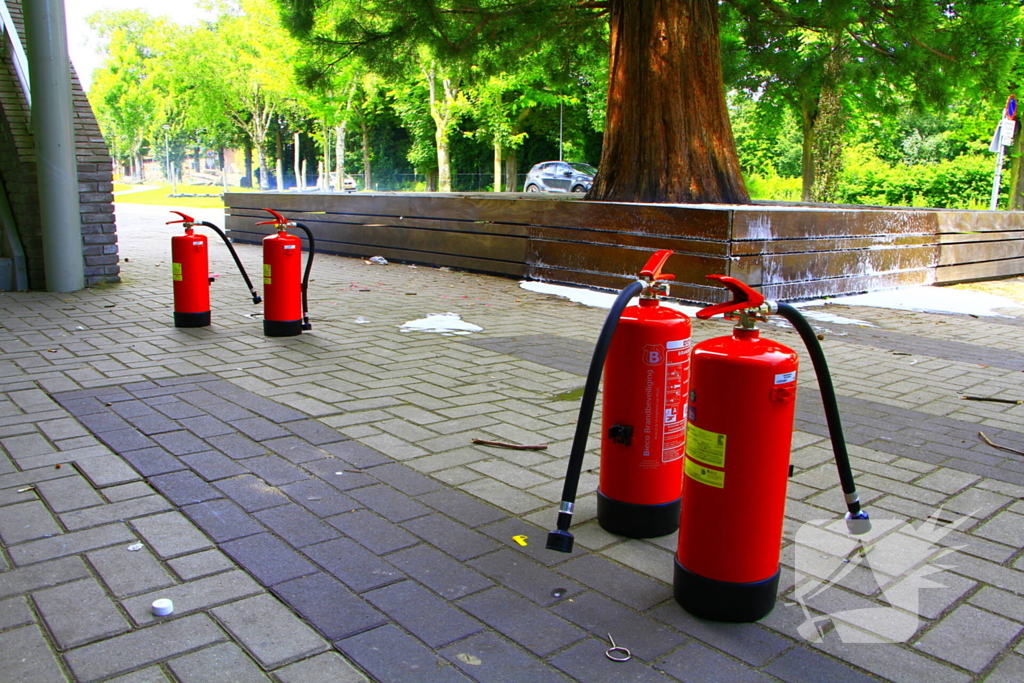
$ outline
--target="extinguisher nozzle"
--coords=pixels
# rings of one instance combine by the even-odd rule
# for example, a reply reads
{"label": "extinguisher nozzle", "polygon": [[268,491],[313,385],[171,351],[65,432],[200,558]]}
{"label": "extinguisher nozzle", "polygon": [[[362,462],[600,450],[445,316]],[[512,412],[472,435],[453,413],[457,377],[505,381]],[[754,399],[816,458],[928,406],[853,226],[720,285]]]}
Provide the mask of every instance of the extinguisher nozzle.
{"label": "extinguisher nozzle", "polygon": [[872,526],[868,513],[862,510],[855,514],[848,512],[845,517],[848,531],[853,535],[861,535],[871,532]]}
{"label": "extinguisher nozzle", "polygon": [[253,293],[253,305],[258,304],[262,302],[262,298],[257,294]]}
{"label": "extinguisher nozzle", "polygon": [[552,531],[548,534],[546,546],[547,549],[565,553],[572,553],[574,542],[574,536],[569,532],[561,529],[557,529]]}

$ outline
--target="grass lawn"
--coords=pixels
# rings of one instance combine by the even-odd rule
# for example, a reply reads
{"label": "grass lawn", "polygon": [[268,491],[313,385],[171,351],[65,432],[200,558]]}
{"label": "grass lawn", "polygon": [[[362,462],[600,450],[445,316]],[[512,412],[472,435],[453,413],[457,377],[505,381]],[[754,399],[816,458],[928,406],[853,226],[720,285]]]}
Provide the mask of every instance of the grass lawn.
{"label": "grass lawn", "polygon": [[[123,194],[116,194],[114,199],[116,204],[138,204],[203,208],[225,208],[221,195],[222,187],[218,185],[205,185],[201,186],[178,184],[177,189],[178,194],[191,194],[195,195],[210,194],[217,195],[212,197],[170,197],[173,187],[169,184],[148,182],[141,185],[134,185],[114,183],[114,193],[149,187],[154,188]],[[228,191],[235,192],[248,192],[253,190],[231,186]]]}

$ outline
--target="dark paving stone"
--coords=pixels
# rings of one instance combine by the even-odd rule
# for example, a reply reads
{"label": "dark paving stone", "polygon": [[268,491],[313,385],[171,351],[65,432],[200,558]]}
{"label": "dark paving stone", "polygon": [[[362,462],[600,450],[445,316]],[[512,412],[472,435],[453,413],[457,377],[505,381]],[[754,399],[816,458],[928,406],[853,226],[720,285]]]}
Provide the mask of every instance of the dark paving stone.
{"label": "dark paving stone", "polygon": [[382,482],[410,496],[418,496],[445,488],[440,482],[424,475],[403,464],[393,463],[372,468],[372,475]]}
{"label": "dark paving stone", "polygon": [[222,497],[223,494],[212,487],[191,471],[181,471],[149,477],[149,481],[151,485],[177,506],[182,506]]}
{"label": "dark paving stone", "polygon": [[231,426],[257,441],[261,441],[289,436],[289,432],[276,424],[262,417],[256,417],[234,420],[231,422]]}
{"label": "dark paving stone", "polygon": [[869,683],[878,679],[859,672],[827,656],[803,647],[796,647],[764,667],[763,671],[789,683]]}
{"label": "dark paving stone", "polygon": [[756,671],[737,661],[697,642],[691,641],[675,652],[657,663],[657,667],[685,683],[773,683],[776,679]]}
{"label": "dark paving stone", "polygon": [[307,415],[278,403],[264,398],[224,381],[215,381],[204,385],[204,389],[230,401],[259,415],[275,423],[280,423],[304,419],[309,419]]}
{"label": "dark paving stone", "polygon": [[357,488],[378,484],[377,480],[367,474],[353,470],[352,466],[336,458],[332,457],[319,460],[303,463],[302,467],[333,487],[341,491],[347,491]]}
{"label": "dark paving stone", "polygon": [[196,374],[155,380],[156,384],[162,387],[178,387],[182,385],[197,384],[215,381],[221,381],[217,376],[209,373],[200,373]]}
{"label": "dark paving stone", "polygon": [[502,585],[545,607],[573,597],[586,590],[583,586],[567,578],[519,553],[509,550],[490,554],[469,563],[470,566]]}
{"label": "dark paving stone", "polygon": [[152,435],[179,430],[180,426],[177,422],[159,414],[150,415],[128,418],[129,422],[140,432],[146,435]]}
{"label": "dark paving stone", "polygon": [[204,415],[197,417],[180,420],[180,425],[198,437],[203,438],[234,433],[234,429],[225,423],[209,415]]}
{"label": "dark paving stone", "polygon": [[296,504],[289,504],[257,512],[254,516],[293,547],[299,548],[337,538],[339,533],[335,528],[322,522],[308,511]]}
{"label": "dark paving stone", "polygon": [[109,388],[96,394],[97,399],[104,403],[110,403],[133,400],[135,397],[119,388]]}
{"label": "dark paving stone", "polygon": [[141,381],[139,382],[134,382],[126,384],[121,387],[123,390],[134,394],[138,391],[148,390],[157,388],[161,386],[151,381]]}
{"label": "dark paving stone", "polygon": [[195,406],[179,399],[172,401],[164,402],[154,406],[159,411],[169,418],[175,420],[197,417],[204,415],[204,412]]}
{"label": "dark paving stone", "polygon": [[154,447],[120,453],[121,457],[130,463],[141,475],[148,477],[187,469],[184,464],[161,448],[154,446]]}
{"label": "dark paving stone", "polygon": [[345,440],[348,438],[332,428],[316,420],[310,419],[303,420],[294,421],[286,423],[286,428],[290,431],[311,444],[318,446]]}
{"label": "dark paving stone", "polygon": [[109,412],[109,409],[93,397],[69,398],[60,398],[60,394],[54,396],[63,407],[70,413],[77,418],[90,415]]}
{"label": "dark paving stone", "polygon": [[335,643],[335,647],[376,680],[392,683],[469,683],[472,679],[465,676],[418,641],[391,624]]}
{"label": "dark paving stone", "polygon": [[132,401],[126,401],[112,404],[110,410],[125,419],[156,415],[157,411],[139,399]]}
{"label": "dark paving stone", "polygon": [[263,445],[275,453],[292,463],[299,464],[328,457],[325,452],[313,445],[295,436],[286,437],[262,441]]}
{"label": "dark paving stone", "polygon": [[357,468],[369,468],[379,465],[393,463],[392,459],[364,445],[349,440],[322,445],[323,450]]}
{"label": "dark paving stone", "polygon": [[112,450],[117,453],[121,453],[149,448],[156,446],[156,443],[133,428],[127,428],[110,431],[96,432],[96,436]]}
{"label": "dark paving stone", "polygon": [[220,544],[220,548],[230,556],[263,585],[270,586],[317,572],[316,567],[301,555],[280,540],[268,533],[263,533]]}
{"label": "dark paving stone", "polygon": [[593,591],[589,591],[557,604],[551,611],[586,630],[599,639],[609,633],[627,640],[632,636],[632,643],[618,643],[629,648],[635,656],[648,661],[667,654],[684,642],[686,637],[649,617],[637,613]]}
{"label": "dark paving stone", "polygon": [[326,521],[371,551],[379,555],[385,554],[406,547],[414,545],[419,541],[416,537],[397,527],[368,510],[357,510],[329,518]]}
{"label": "dark paving stone", "polygon": [[470,568],[436,549],[426,545],[420,545],[390,554],[387,558],[388,562],[440,595],[451,601],[493,586],[493,582]]}
{"label": "dark paving stone", "polygon": [[279,486],[310,478],[309,474],[278,455],[268,455],[246,459],[242,464],[262,479],[273,486]]}
{"label": "dark paving stone", "polygon": [[516,357],[577,375],[586,376],[594,350],[592,344],[579,340],[547,334],[467,340],[463,343]]}
{"label": "dark paving stone", "polygon": [[492,633],[484,633],[470,638],[442,650],[438,653],[480,683],[571,683],[571,679],[549,667],[533,655]]}
{"label": "dark paving stone", "polygon": [[341,639],[386,624],[388,620],[378,611],[335,579],[323,573],[319,573],[277,584],[272,589],[274,593],[314,626],[325,637],[331,640]]}
{"label": "dark paving stone", "polygon": [[646,610],[672,597],[672,587],[631,570],[597,555],[590,554],[570,561],[558,568],[560,572],[571,578],[637,610]]}
{"label": "dark paving stone", "polygon": [[993,347],[908,334],[877,328],[865,328],[849,325],[843,327],[843,342],[871,346],[877,348],[898,350],[902,352],[927,356],[965,363],[970,363],[1015,371],[1024,371],[1024,354]]}
{"label": "dark paving stone", "polygon": [[322,567],[330,574],[344,583],[357,593],[362,593],[405,578],[405,574],[348,538],[338,538],[321,544],[304,547],[302,552]]}
{"label": "dark paving stone", "polygon": [[207,443],[231,458],[236,459],[241,459],[250,458],[266,454],[267,450],[264,447],[241,434],[231,434],[207,438]]}
{"label": "dark paving stone", "polygon": [[202,406],[202,409],[208,414],[213,417],[229,424],[233,421],[255,417],[254,413],[236,404],[226,400],[222,400],[213,401]]}
{"label": "dark paving stone", "polygon": [[590,639],[549,659],[549,663],[568,674],[576,680],[588,683],[672,683],[673,679],[655,670],[636,657],[624,662],[614,662],[606,658],[605,652],[610,646],[607,640]]}
{"label": "dark paving stone", "polygon": [[417,502],[410,497],[386,485],[379,484],[356,489],[348,492],[351,497],[390,521],[400,523],[428,514],[430,510]]}
{"label": "dark paving stone", "polygon": [[793,645],[791,641],[756,624],[737,624],[708,621],[690,615],[677,604],[673,603],[659,608],[650,613],[653,618],[663,621],[686,634],[757,667],[763,665]]}
{"label": "dark paving stone", "polygon": [[[177,393],[180,399],[194,406],[205,409],[210,406],[224,403],[224,398],[207,390],[213,385],[207,385],[203,387],[194,386],[185,388]],[[244,392],[246,390],[236,387],[236,391]]]}
{"label": "dark paving stone", "polygon": [[194,454],[182,457],[180,460],[208,481],[215,481],[224,478],[246,474],[248,471],[237,463],[218,452],[210,451],[202,453]]}
{"label": "dark paving stone", "polygon": [[182,511],[217,543],[265,532],[265,528],[257,522],[235,503],[225,499],[218,499],[198,504],[183,507]]}
{"label": "dark paving stone", "polygon": [[417,496],[418,500],[471,527],[476,527],[495,522],[507,518],[508,514],[500,509],[462,492],[451,489],[443,488],[437,491]]}
{"label": "dark paving stone", "polygon": [[[565,562],[571,558],[584,556],[588,552],[577,544],[570,554],[547,550],[545,546],[548,531],[517,518],[507,518],[496,523],[481,527],[478,530],[517,552],[521,553],[547,566],[552,566]],[[528,540],[528,546],[522,547],[512,538],[518,535],[526,536]],[[552,513],[552,526],[553,528],[556,515]]]}
{"label": "dark paving stone", "polygon": [[443,515],[437,513],[409,521],[401,525],[429,543],[461,561],[465,561],[496,550],[500,547],[495,541],[484,535]]}
{"label": "dark paving stone", "polygon": [[319,479],[308,479],[280,487],[290,498],[321,518],[352,511],[363,507],[362,505],[323,481]]}
{"label": "dark paving stone", "polygon": [[363,597],[387,615],[394,621],[432,648],[438,648],[481,631],[485,628],[480,622],[413,581],[404,581],[366,593]]}
{"label": "dark paving stone", "polygon": [[201,452],[208,451],[209,447],[206,442],[187,431],[180,430],[178,431],[168,432],[152,435],[153,439],[171,453],[178,456]]}
{"label": "dark paving stone", "polygon": [[456,604],[521,646],[540,656],[547,656],[585,637],[583,631],[523,598],[505,589],[496,587],[461,599]]}
{"label": "dark paving stone", "polygon": [[248,512],[252,512],[290,503],[289,499],[280,491],[268,485],[260,479],[250,474],[217,481],[213,485],[238,504]]}

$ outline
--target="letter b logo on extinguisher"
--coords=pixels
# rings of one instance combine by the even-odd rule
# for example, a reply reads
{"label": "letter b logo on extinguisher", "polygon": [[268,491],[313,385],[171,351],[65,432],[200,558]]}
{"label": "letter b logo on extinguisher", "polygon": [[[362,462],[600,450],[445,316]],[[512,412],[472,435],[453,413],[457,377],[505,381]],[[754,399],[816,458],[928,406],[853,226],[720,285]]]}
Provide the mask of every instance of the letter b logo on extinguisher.
{"label": "letter b logo on extinguisher", "polygon": [[643,362],[648,365],[658,365],[662,364],[664,357],[664,348],[660,345],[645,345],[643,349]]}

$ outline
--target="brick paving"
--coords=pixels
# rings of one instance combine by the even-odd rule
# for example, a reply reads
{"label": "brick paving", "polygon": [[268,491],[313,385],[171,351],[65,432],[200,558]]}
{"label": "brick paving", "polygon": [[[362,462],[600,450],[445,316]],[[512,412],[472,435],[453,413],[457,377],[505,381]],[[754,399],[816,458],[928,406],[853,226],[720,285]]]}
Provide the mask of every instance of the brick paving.
{"label": "brick paving", "polygon": [[[823,527],[843,509],[816,389],[809,371],[802,377],[784,543],[781,594],[775,610],[757,624],[723,624],[694,619],[675,604],[670,583],[675,537],[633,541],[604,533],[595,522],[597,439],[586,459],[571,556],[544,550],[545,533],[553,524],[589,354],[606,312],[523,290],[513,281],[426,267],[369,265],[358,259],[318,256],[310,292],[314,329],[298,338],[268,339],[225,250],[213,246],[213,327],[191,331],[172,328],[167,218],[155,208],[121,207],[122,283],[71,294],[0,293],[0,679],[14,681],[383,681],[951,681],[1019,681],[1024,670],[1024,456],[993,449],[978,436],[1024,451],[1019,405],[962,400],[965,394],[1021,400],[1022,308],[996,319],[860,308],[841,312],[874,326],[821,324],[861,490],[874,519],[895,531],[859,551],[867,558],[840,576],[830,573],[852,547]],[[485,329],[466,336],[400,331],[402,323],[449,310]],[[512,451],[473,444],[472,438],[549,446],[545,451]],[[625,664],[605,659],[608,633],[635,655]],[[728,332],[727,322],[695,322],[696,340]],[[148,606],[161,596],[175,600],[173,616],[153,617]],[[773,326],[765,334],[796,348],[794,332]],[[259,249],[240,244],[241,258],[256,271]],[[933,514],[946,533],[929,536],[922,523]],[[803,600],[807,589],[832,577],[831,588]],[[812,620],[823,631],[808,641]]]}

